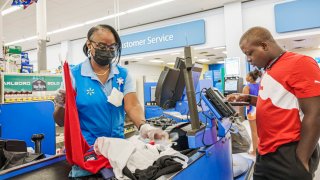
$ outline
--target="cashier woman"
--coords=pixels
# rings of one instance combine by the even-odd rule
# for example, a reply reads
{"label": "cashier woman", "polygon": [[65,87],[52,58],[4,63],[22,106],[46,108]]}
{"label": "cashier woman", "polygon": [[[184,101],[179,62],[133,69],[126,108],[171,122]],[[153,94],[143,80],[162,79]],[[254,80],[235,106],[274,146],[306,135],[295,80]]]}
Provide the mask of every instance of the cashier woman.
{"label": "cashier woman", "polygon": [[[125,111],[134,124],[140,131],[140,135],[145,138],[156,139],[167,138],[167,134],[161,130],[152,127],[145,123],[145,119],[141,104],[139,102],[135,90],[135,83],[126,69],[118,65],[121,55],[121,50],[122,44],[119,36],[115,29],[108,25],[98,25],[91,28],[87,34],[87,40],[82,50],[88,58],[83,62],[71,69],[72,74],[73,86],[77,93],[76,98],[76,103],[78,111],[81,131],[88,144],[93,145],[97,137],[105,136],[106,137],[113,137],[124,138],[124,117]],[[55,98],[55,104],[54,119],[59,126],[63,126],[64,120],[65,90],[60,90]]]}

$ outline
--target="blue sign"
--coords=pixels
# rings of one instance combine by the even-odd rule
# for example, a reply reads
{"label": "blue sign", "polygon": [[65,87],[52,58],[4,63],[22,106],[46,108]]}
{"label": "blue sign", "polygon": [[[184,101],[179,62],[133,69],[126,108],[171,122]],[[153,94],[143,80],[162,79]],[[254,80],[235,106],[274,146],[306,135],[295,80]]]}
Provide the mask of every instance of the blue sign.
{"label": "blue sign", "polygon": [[320,20],[319,16],[320,2],[319,0],[298,0],[290,2],[275,5],[274,9],[275,13],[276,32],[280,33],[288,32],[292,31],[303,30],[313,28],[319,28],[320,26]]}
{"label": "blue sign", "polygon": [[121,36],[122,46],[122,54],[125,55],[154,51],[174,48],[194,45],[201,44],[205,43],[205,24],[204,20],[198,20],[191,22],[185,23],[169,26],[161,28],[145,31],[132,34]]}

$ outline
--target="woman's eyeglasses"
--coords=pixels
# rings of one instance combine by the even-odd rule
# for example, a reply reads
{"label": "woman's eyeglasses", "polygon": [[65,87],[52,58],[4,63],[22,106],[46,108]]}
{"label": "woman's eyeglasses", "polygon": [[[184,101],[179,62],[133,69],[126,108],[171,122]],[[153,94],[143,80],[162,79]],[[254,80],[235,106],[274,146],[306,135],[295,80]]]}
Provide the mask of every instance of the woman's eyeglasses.
{"label": "woman's eyeglasses", "polygon": [[103,50],[108,50],[115,51],[117,48],[118,44],[116,43],[109,45],[102,43],[100,43],[90,40],[90,42],[94,43],[98,49]]}

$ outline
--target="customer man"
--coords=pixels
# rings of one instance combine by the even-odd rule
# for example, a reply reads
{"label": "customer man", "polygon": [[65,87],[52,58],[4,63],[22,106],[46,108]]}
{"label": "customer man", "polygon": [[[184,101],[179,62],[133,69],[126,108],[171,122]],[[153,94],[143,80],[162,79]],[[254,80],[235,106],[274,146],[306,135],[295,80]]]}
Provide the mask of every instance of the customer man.
{"label": "customer man", "polygon": [[228,97],[228,101],[241,101],[245,100],[256,106],[256,116],[257,128],[259,139],[258,152],[253,176],[254,180],[267,179],[291,179],[307,180],[313,178],[319,162],[319,149],[318,142],[320,134],[320,70],[315,60],[310,57],[291,52],[287,52],[280,47],[267,29],[260,27],[253,27],[243,34],[239,43],[241,49],[246,56],[249,63],[260,68],[264,68],[265,72],[262,78],[258,97],[243,95],[232,95]]}

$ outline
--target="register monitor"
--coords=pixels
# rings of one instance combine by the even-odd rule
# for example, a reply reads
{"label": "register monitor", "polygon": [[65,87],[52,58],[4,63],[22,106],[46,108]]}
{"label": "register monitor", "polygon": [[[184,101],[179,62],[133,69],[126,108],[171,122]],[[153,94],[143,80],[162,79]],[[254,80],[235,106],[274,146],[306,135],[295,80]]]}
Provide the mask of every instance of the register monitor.
{"label": "register monitor", "polygon": [[243,79],[240,77],[227,77],[225,78],[224,89],[224,94],[227,95],[233,93],[241,93],[243,88]]}
{"label": "register monitor", "polygon": [[[177,58],[175,63],[174,68],[165,67],[165,69],[161,72],[157,85],[155,93],[155,100],[157,105],[164,109],[174,108],[176,104],[177,101],[181,100],[182,97],[185,92],[185,83],[183,71],[186,67],[185,62],[183,58]],[[194,86],[195,87],[197,86],[202,69],[202,65],[200,64],[195,63],[192,68],[192,70]]]}
{"label": "register monitor", "polygon": [[155,100],[157,105],[165,109],[167,109],[175,106],[174,96],[176,91],[176,85],[179,77],[180,71],[179,69],[169,68],[170,67],[165,67],[163,71],[162,71],[158,80],[158,81],[155,92]]}
{"label": "register monitor", "polygon": [[225,97],[218,91],[220,90],[210,88],[206,90],[206,96],[211,104],[213,105],[222,117],[228,117],[232,116],[236,114],[236,112],[233,108],[229,102],[225,101]]}

